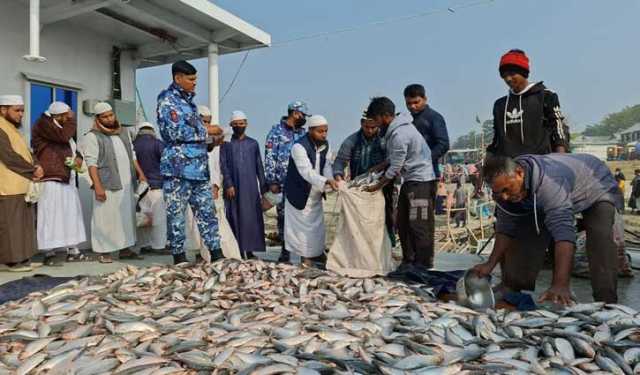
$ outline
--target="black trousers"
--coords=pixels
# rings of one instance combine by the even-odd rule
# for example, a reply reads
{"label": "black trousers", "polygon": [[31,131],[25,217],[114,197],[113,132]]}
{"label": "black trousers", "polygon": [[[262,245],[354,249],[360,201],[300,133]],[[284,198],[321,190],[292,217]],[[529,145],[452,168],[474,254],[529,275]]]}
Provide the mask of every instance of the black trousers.
{"label": "black trousers", "polygon": [[391,240],[392,246],[395,246],[396,240],[395,234],[394,211],[393,197],[394,189],[394,183],[392,182],[383,188],[383,194],[385,201],[385,223],[389,237]]}
{"label": "black trousers", "polygon": [[434,232],[435,228],[434,211],[435,181],[424,182],[408,181],[403,183],[400,191],[398,203],[398,229],[403,255],[403,263],[407,263],[423,266],[429,268],[433,268],[434,248]]}
{"label": "black trousers", "polygon": [[[586,231],[586,248],[590,271],[593,296],[595,301],[603,301],[609,303],[617,303],[617,269],[618,263],[617,248],[613,240],[613,227],[616,209],[610,202],[598,202],[582,213],[583,217],[582,224]],[[505,286],[517,291],[524,290],[534,290],[537,277],[543,266],[545,252],[551,240],[551,236],[547,230],[543,228],[538,236],[532,216],[525,216],[519,226],[518,237],[512,238],[512,243],[501,263],[502,279]]]}

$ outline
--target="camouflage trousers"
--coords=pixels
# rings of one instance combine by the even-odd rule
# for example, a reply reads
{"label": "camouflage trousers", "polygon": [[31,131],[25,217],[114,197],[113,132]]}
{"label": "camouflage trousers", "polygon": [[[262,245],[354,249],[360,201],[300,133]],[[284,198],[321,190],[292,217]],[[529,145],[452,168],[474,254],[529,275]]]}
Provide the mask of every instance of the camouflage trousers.
{"label": "camouflage trousers", "polygon": [[220,242],[218,225],[211,186],[208,181],[191,180],[176,178],[164,179],[163,189],[167,215],[167,237],[169,244],[168,246],[172,254],[177,254],[184,253],[184,245],[186,237],[185,232],[185,212],[188,204],[190,205],[202,239],[209,251],[220,250]]}

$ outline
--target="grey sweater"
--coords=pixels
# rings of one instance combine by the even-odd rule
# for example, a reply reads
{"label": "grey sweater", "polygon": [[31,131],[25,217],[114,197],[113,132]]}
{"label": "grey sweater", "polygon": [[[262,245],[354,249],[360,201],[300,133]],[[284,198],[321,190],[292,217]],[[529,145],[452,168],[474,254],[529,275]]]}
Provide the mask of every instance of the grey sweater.
{"label": "grey sweater", "polygon": [[430,149],[422,136],[412,123],[413,117],[409,114],[404,113],[398,115],[389,126],[384,137],[387,156],[390,165],[385,174],[388,179],[392,179],[398,176],[402,176],[404,182],[412,181],[419,182],[423,182],[435,180],[435,175],[432,162]]}
{"label": "grey sweater", "polygon": [[620,191],[613,176],[607,165],[595,157],[587,154],[549,154],[547,155],[523,155],[514,160],[525,169],[525,184],[528,194],[524,201],[517,203],[498,202],[497,219],[497,231],[511,236],[517,236],[519,221],[523,218],[534,220],[539,232],[542,223],[556,241],[576,242],[576,232],[573,215],[585,211],[598,202],[608,202],[618,206]]}

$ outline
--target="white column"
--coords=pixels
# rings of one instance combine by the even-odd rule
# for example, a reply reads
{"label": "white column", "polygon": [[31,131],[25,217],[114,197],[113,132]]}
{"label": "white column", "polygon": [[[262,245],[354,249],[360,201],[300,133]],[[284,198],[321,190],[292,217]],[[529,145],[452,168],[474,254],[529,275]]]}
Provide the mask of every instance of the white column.
{"label": "white column", "polygon": [[218,44],[210,44],[208,48],[208,64],[209,86],[209,105],[212,115],[212,124],[219,124],[220,115],[219,112],[219,79],[218,56]]}
{"label": "white column", "polygon": [[30,30],[29,39],[30,43],[29,50],[29,54],[22,57],[26,60],[34,62],[46,62],[46,58],[40,56],[40,0],[30,0],[29,16],[30,24]]}

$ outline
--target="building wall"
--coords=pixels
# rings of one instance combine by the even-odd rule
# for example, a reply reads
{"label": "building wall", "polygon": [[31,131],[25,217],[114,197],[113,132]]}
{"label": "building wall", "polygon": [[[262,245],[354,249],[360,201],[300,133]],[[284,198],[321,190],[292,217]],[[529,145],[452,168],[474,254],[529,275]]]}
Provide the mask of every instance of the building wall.
{"label": "building wall", "polygon": [[575,145],[572,151],[575,153],[584,153],[592,155],[599,158],[600,160],[607,161],[607,153],[608,145],[586,145]]}
{"label": "building wall", "polygon": [[[22,58],[29,50],[28,2],[3,1],[0,17],[0,45],[2,49],[0,56],[0,94],[20,94],[25,97],[26,103],[25,123],[23,127],[26,137],[30,140],[29,133],[29,83],[22,73],[28,73],[47,78],[53,85],[57,82],[68,82],[80,84],[81,88],[78,93],[78,134],[79,138],[91,128],[93,119],[82,113],[82,101],[89,99],[109,99],[111,92],[111,53],[114,42],[110,39],[87,30],[71,26],[63,21],[59,23],[43,26],[41,33],[41,55],[47,58],[47,63],[28,62]],[[128,54],[124,53],[121,62],[122,89],[123,100],[135,100],[135,63]],[[90,232],[92,197],[87,181],[79,178],[79,186],[87,231]]]}

